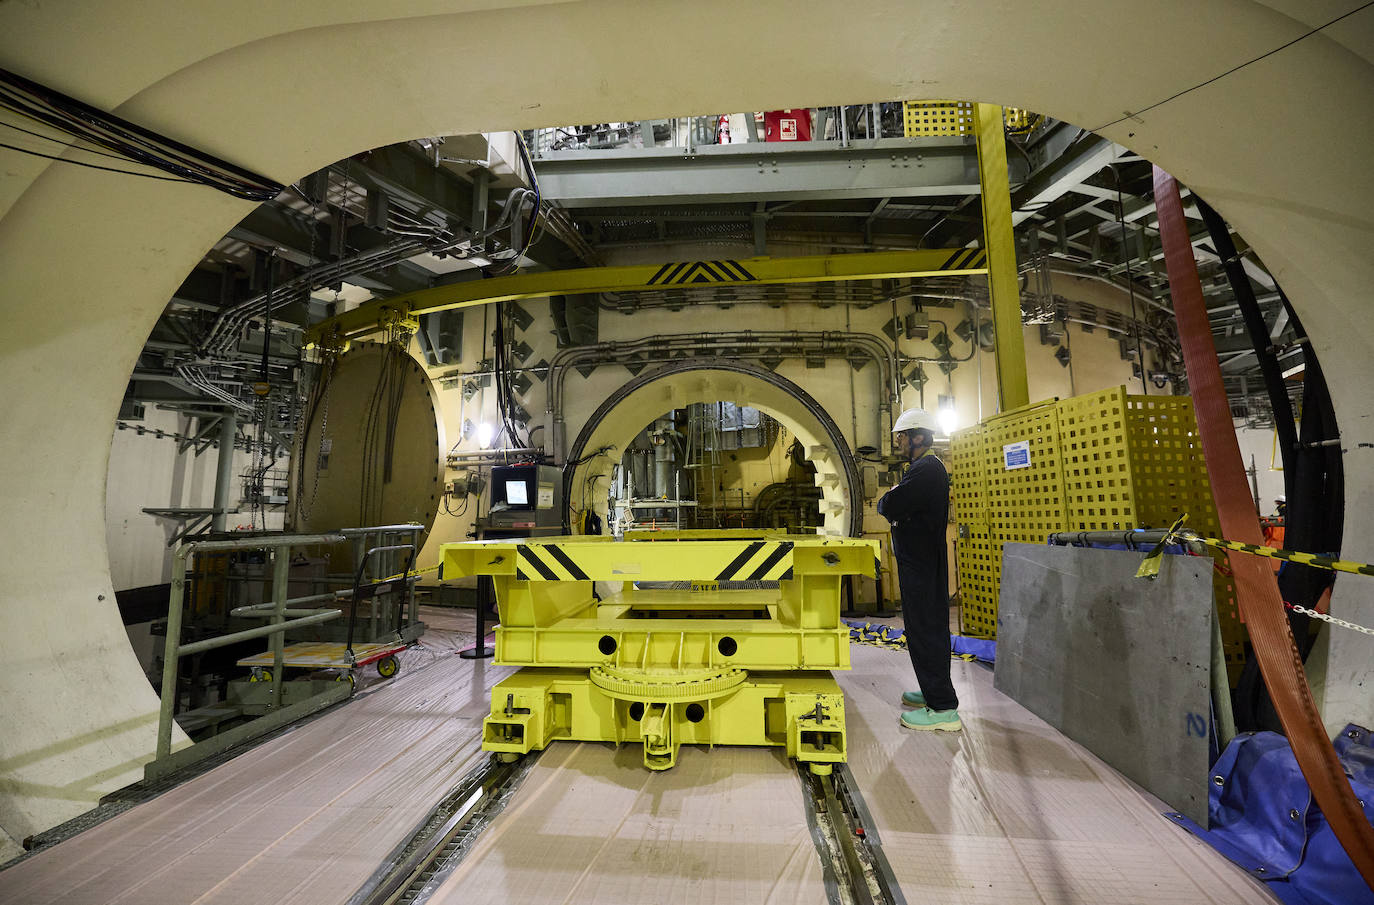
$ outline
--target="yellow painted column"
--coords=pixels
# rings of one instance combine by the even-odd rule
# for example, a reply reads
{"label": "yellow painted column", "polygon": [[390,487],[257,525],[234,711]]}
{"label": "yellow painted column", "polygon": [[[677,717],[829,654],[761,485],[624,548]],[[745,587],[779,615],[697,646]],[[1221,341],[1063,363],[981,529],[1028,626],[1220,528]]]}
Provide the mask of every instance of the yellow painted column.
{"label": "yellow painted column", "polygon": [[995,336],[995,358],[998,383],[999,411],[1007,411],[1029,404],[1029,399],[1020,307],[1015,241],[1012,227],[1007,163],[1002,109],[999,105],[976,104],[975,124],[982,199],[983,226]]}

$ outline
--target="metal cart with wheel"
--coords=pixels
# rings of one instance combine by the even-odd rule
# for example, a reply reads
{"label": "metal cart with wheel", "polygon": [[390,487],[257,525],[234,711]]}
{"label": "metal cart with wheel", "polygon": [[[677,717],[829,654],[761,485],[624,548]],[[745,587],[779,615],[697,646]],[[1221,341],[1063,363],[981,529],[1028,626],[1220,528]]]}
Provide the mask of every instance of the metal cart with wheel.
{"label": "metal cart with wheel", "polygon": [[[401,623],[409,597],[413,592],[415,544],[398,544],[369,548],[357,568],[350,598],[348,630],[345,642],[300,642],[288,645],[283,650],[282,668],[317,670],[331,669],[340,671],[339,680],[356,684],[357,670],[373,664],[381,678],[391,678],[399,672],[400,664],[396,655],[409,645],[401,639]],[[401,598],[396,607],[395,641],[354,644],[359,602],[392,593],[400,594]],[[362,580],[368,564],[376,555],[401,550],[408,551],[405,568],[401,573],[366,584]],[[273,652],[269,651],[239,659],[236,664],[252,669],[250,682],[272,681]]]}

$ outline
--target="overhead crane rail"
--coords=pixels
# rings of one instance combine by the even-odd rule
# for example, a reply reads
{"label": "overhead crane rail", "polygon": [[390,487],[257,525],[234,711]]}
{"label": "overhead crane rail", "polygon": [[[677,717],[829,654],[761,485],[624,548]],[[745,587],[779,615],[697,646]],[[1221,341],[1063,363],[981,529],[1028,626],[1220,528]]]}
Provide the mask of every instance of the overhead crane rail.
{"label": "overhead crane rail", "polygon": [[781,258],[762,257],[736,260],[689,261],[658,265],[595,267],[517,274],[436,287],[386,299],[375,300],[313,326],[305,332],[304,343],[334,348],[392,325],[413,325],[420,315],[498,302],[570,294],[656,290],[679,285],[722,284],[730,285],[889,279],[987,274],[987,254],[977,247],[875,252]]}
{"label": "overhead crane rail", "polygon": [[[643,744],[645,766],[659,771],[673,767],[680,744],[778,746],[819,774],[844,761],[847,753],[843,697],[829,670],[849,668],[849,629],[839,620],[845,576],[872,574],[877,550],[874,541],[763,532],[662,532],[650,538],[619,541],[597,536],[471,542],[443,545],[445,576],[485,576],[493,582],[500,618],[496,634],[496,662],[523,668],[493,688],[491,713],[484,722],[483,748],[512,758],[563,739]],[[713,590],[717,581],[750,580],[771,586],[746,590]],[[592,590],[595,581],[620,583],[620,590],[597,599]],[[649,589],[656,582],[694,583],[700,590]]]}

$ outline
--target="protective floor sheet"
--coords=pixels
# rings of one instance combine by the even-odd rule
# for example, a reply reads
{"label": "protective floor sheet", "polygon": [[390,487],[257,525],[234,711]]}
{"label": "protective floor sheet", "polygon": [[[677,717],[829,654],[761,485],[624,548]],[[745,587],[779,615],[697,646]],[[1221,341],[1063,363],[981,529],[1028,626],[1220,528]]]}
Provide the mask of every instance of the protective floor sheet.
{"label": "protective floor sheet", "polygon": [[1206,846],[1164,819],[1165,805],[1138,789],[1090,753],[993,688],[991,671],[974,663],[954,662],[963,733],[917,732],[900,727],[900,691],[915,687],[907,652],[852,645],[853,672],[835,674],[845,692],[851,768],[874,819],[885,852],[908,902],[1070,905],[1074,903],[1225,905],[1274,901],[1267,891]]}
{"label": "protective floor sheet", "polygon": [[480,721],[489,709],[489,687],[511,670],[483,661],[462,660],[456,652],[464,639],[435,633],[420,646],[403,652],[401,674],[381,683],[372,672],[368,685],[347,704],[263,744],[189,782],[0,873],[0,904],[24,905],[106,903],[168,905],[175,903],[343,903],[363,884],[396,844],[409,835],[443,794],[480,761]]}
{"label": "protective floor sheet", "polygon": [[819,859],[805,819],[802,785],[791,764],[774,748],[682,748],[675,768],[657,773],[644,769],[641,746],[582,743],[553,744],[533,767],[505,811],[486,830],[460,866],[430,901],[435,905],[475,902],[634,905],[679,903],[773,905],[823,905],[827,900]]}

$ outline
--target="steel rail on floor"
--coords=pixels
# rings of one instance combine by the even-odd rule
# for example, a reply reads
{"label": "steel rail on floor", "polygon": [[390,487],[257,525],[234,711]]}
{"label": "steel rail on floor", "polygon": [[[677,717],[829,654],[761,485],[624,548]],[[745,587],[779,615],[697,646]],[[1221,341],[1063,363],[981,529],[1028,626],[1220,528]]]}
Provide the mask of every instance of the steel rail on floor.
{"label": "steel rail on floor", "polygon": [[396,847],[363,886],[348,900],[347,905],[414,905],[425,902],[462,861],[478,836],[503,808],[538,757],[539,752],[532,752],[513,762],[505,762],[493,755],[463,777],[435,807],[412,835]]}
{"label": "steel rail on floor", "polygon": [[802,784],[808,822],[822,866],[828,900],[833,905],[906,905],[906,901],[885,855],[877,829],[848,766],[840,763],[830,775],[816,775],[798,764],[798,774]]}

